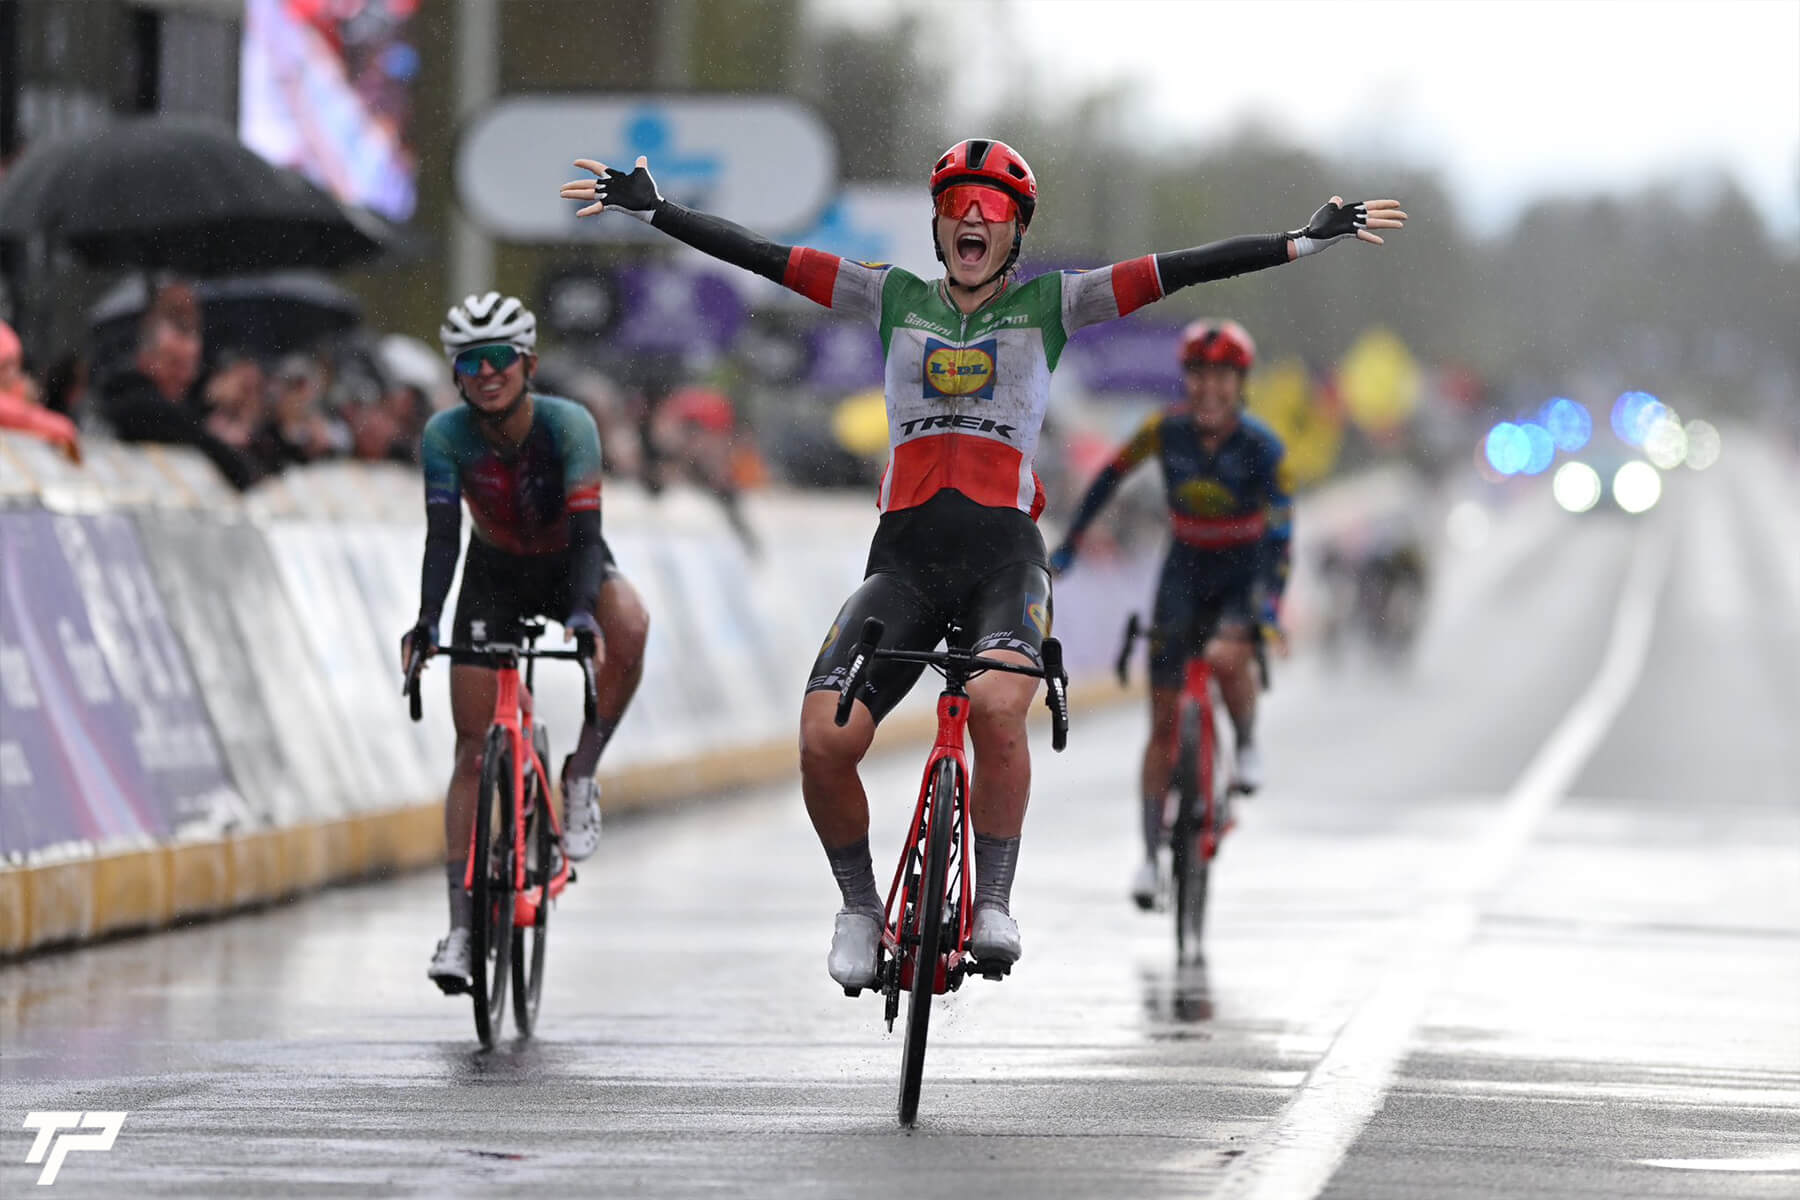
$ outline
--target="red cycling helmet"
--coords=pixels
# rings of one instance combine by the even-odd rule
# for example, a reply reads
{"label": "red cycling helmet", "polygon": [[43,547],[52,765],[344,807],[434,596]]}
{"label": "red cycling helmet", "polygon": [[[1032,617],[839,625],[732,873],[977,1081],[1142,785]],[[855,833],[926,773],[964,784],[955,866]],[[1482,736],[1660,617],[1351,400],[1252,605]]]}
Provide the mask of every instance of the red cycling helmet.
{"label": "red cycling helmet", "polygon": [[1224,365],[1247,371],[1255,362],[1255,343],[1248,333],[1237,321],[1207,318],[1194,321],[1183,330],[1179,342],[1179,359],[1184,367],[1208,364]]}
{"label": "red cycling helmet", "polygon": [[976,138],[962,141],[953,146],[936,161],[929,180],[930,193],[934,199],[947,189],[959,185],[975,185],[996,189],[1010,196],[1018,205],[1020,233],[1029,225],[1034,215],[1037,198],[1037,185],[1030,167],[1018,153],[1005,143],[996,140]]}

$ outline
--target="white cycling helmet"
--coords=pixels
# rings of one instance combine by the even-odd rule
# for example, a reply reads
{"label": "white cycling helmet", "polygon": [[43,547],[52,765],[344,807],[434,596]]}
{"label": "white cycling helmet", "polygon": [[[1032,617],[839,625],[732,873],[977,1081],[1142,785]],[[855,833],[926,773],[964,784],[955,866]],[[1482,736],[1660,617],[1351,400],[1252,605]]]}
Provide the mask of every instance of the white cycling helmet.
{"label": "white cycling helmet", "polygon": [[450,308],[439,331],[441,343],[446,356],[453,359],[462,351],[475,345],[509,344],[524,352],[535,353],[537,325],[534,314],[517,298],[490,291],[480,296],[470,294],[460,303]]}

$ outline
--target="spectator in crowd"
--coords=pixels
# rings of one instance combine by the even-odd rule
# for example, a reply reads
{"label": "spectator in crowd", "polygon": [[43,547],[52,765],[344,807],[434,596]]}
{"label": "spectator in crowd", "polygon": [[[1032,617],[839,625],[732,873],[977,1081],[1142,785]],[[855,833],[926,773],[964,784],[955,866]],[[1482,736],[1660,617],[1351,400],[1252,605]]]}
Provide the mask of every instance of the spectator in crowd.
{"label": "spectator in crowd", "polygon": [[66,417],[80,427],[86,418],[90,373],[86,359],[78,353],[70,352],[62,355],[52,363],[45,375],[43,400],[45,407]]}
{"label": "spectator in crowd", "polygon": [[328,413],[324,403],[326,377],[323,365],[309,354],[295,353],[283,358],[277,367],[273,380],[272,427],[282,461],[287,464],[311,462],[348,453],[352,447],[349,427]]}
{"label": "spectator in crowd", "polygon": [[248,488],[261,474],[250,458],[209,431],[201,419],[201,406],[193,399],[201,371],[202,341],[198,328],[197,305],[191,313],[178,300],[164,305],[160,297],[143,319],[133,366],[110,377],[102,387],[98,405],[99,414],[121,441],[191,445],[207,456],[236,488]]}
{"label": "spectator in crowd", "polygon": [[252,354],[235,349],[221,352],[200,390],[202,421],[206,431],[248,458],[260,477],[279,470],[284,457],[268,423],[267,380],[261,361]]}
{"label": "spectator in crowd", "polygon": [[23,346],[12,327],[0,320],[0,428],[15,429],[37,436],[57,447],[73,462],[81,462],[81,446],[75,425],[66,417],[41,407],[35,382],[23,370]]}
{"label": "spectator in crowd", "polygon": [[663,461],[666,475],[673,474],[672,468],[682,471],[696,485],[714,495],[724,510],[728,521],[749,555],[760,554],[760,543],[742,511],[739,474],[740,464],[735,440],[736,416],[731,400],[722,392],[711,387],[689,386],[677,390],[660,405],[657,440],[664,450]]}

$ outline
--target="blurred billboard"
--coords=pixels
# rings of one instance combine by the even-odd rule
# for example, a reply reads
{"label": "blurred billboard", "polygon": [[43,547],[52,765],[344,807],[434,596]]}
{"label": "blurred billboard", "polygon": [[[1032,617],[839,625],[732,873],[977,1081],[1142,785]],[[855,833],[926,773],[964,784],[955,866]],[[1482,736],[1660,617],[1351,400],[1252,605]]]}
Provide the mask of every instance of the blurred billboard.
{"label": "blurred billboard", "polygon": [[420,54],[408,39],[408,26],[420,7],[420,0],[364,0],[348,5],[332,0],[246,0],[240,74],[239,137],[271,162],[298,170],[348,204],[362,206],[396,222],[411,218],[416,204],[416,158],[409,137],[413,82],[419,70]]}

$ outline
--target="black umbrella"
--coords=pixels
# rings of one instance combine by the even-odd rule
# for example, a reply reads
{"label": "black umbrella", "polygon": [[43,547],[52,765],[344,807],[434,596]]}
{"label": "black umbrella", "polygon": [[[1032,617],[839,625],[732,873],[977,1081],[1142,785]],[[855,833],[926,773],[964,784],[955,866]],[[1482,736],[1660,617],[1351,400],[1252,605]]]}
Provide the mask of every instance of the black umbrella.
{"label": "black umbrella", "polygon": [[65,244],[91,266],[161,268],[202,276],[303,267],[330,268],[368,260],[381,252],[381,243],[327,194],[296,173],[272,165],[247,148],[224,126],[191,118],[158,116],[120,121],[95,134],[48,143],[28,150],[0,181],[0,236],[18,239],[38,234]]}
{"label": "black umbrella", "polygon": [[[204,281],[197,290],[204,317],[204,337],[208,351],[234,349],[272,358],[309,347],[323,338],[355,328],[361,320],[361,307],[356,297],[321,276],[309,272],[291,271]],[[96,362],[126,356],[137,335],[137,325],[145,310],[147,289],[142,277],[132,277],[112,289],[90,310],[88,319]]]}

